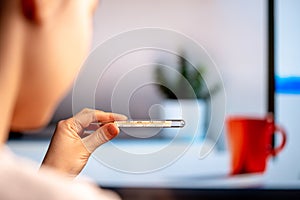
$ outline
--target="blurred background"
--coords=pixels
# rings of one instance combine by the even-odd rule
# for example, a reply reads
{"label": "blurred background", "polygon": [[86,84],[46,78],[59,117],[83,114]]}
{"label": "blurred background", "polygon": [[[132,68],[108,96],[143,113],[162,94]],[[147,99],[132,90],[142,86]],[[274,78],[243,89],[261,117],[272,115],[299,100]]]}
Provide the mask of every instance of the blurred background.
{"label": "blurred background", "polygon": [[[226,97],[226,103],[218,92],[213,98],[221,98],[218,105],[226,107],[227,114],[246,114],[263,116],[266,112],[267,104],[267,36],[267,1],[223,1],[189,0],[188,2],[179,0],[147,1],[130,0],[125,3],[118,0],[104,1],[100,3],[95,16],[95,25],[93,45],[93,49],[115,35],[138,28],[149,27],[155,27],[177,31],[193,39],[205,48],[211,58],[215,63],[223,80],[216,80],[219,85],[225,87]],[[178,57],[161,52],[153,51],[140,51],[124,56],[111,65],[109,74],[102,79],[95,92],[96,108],[107,111],[111,111],[112,96],[111,92],[116,86],[116,80],[128,73],[139,64],[159,62],[172,67],[178,67]],[[130,118],[149,118],[149,109],[154,105],[161,104],[165,96],[157,89],[157,85],[147,85],[134,92],[130,100]],[[72,115],[72,91],[58,108],[53,119],[54,123],[61,119],[66,118]],[[139,79],[145,82],[155,79],[155,66],[151,66],[136,73],[134,79]],[[174,45],[180,50],[189,52],[189,48],[179,41],[174,41]],[[89,105],[85,101],[84,91],[82,91],[82,107]],[[221,141],[218,146],[223,150],[225,144],[221,137]],[[132,81],[122,83],[130,87]],[[211,66],[204,66],[208,72]],[[90,90],[84,86],[82,90]],[[90,76],[85,76],[87,82]],[[124,104],[120,98],[119,104]],[[93,64],[94,68],[100,67]]]}

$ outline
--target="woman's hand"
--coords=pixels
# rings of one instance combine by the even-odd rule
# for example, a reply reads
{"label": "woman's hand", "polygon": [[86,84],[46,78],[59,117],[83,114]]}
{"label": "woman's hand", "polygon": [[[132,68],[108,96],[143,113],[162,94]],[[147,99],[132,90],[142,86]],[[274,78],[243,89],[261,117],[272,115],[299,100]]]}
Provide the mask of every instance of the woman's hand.
{"label": "woman's hand", "polygon": [[[111,113],[107,113],[102,111],[89,109],[84,109],[73,117],[66,120],[63,120],[58,123],[56,130],[53,136],[49,147],[46,155],[43,161],[42,166],[48,166],[56,169],[62,172],[66,173],[70,176],[77,176],[81,171],[86,164],[92,152],[98,147],[102,144],[110,140],[120,133],[118,127],[114,124],[108,122],[112,122],[116,120],[127,120],[126,116],[118,114]],[[101,122],[106,124],[97,129],[95,132],[85,137],[84,136],[84,129],[88,127],[92,122]]]}

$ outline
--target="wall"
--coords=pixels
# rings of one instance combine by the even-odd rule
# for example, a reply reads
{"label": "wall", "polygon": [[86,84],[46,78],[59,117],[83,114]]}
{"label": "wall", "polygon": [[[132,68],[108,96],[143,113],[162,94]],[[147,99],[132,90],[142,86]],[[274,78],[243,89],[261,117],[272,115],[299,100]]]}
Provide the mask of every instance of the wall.
{"label": "wall", "polygon": [[[267,26],[266,21],[266,1],[258,0],[190,0],[186,1],[182,0],[129,0],[125,1],[117,0],[102,0],[96,13],[95,20],[94,38],[92,46],[94,50],[98,45],[115,35],[132,29],[144,27],[159,27],[174,30],[182,33],[194,39],[206,49],[218,67],[224,82],[226,93],[226,101],[219,104],[226,103],[227,114],[243,114],[264,115],[266,108],[266,76],[267,63],[266,56],[266,30]],[[137,105],[138,109],[132,109],[132,115],[136,117],[142,117],[145,113],[150,106],[157,103],[161,99],[160,94],[156,92],[153,88],[149,87],[137,93],[133,100],[133,105]],[[132,64],[141,64],[155,60],[154,54],[148,54],[144,52],[141,55],[129,56],[115,67],[116,70],[121,69],[123,65],[127,66],[129,70]],[[110,102],[109,89],[111,84],[108,77],[107,82],[98,87],[105,88],[96,94],[97,104],[97,108],[105,110],[109,110]],[[71,116],[71,95],[69,94],[58,109],[54,117],[53,121],[66,117]],[[151,68],[149,73],[142,73],[138,77],[146,80],[151,79]],[[81,104],[84,106],[84,96]]]}

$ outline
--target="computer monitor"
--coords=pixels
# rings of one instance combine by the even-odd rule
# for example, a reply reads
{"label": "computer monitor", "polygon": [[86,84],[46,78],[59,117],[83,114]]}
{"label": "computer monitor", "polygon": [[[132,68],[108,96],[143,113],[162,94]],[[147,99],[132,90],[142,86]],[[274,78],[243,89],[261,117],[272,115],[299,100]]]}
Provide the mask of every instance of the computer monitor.
{"label": "computer monitor", "polygon": [[274,78],[274,99],[275,117],[278,124],[281,124],[285,127],[288,134],[288,139],[286,147],[278,161],[278,167],[281,167],[279,182],[283,182],[288,180],[293,181],[299,181],[299,174],[300,164],[298,161],[300,157],[297,153],[299,148],[298,143],[299,139],[297,119],[299,118],[300,112],[297,108],[299,107],[300,93],[300,76],[299,63],[298,58],[300,50],[299,46],[300,40],[299,41],[300,25],[298,19],[300,15],[298,11],[300,8],[300,2],[293,0],[288,1],[280,0],[274,0],[273,4],[274,12],[274,24],[273,47],[270,51],[272,55],[274,51],[274,60],[272,60],[274,68],[269,67],[274,71],[273,75],[270,79]]}

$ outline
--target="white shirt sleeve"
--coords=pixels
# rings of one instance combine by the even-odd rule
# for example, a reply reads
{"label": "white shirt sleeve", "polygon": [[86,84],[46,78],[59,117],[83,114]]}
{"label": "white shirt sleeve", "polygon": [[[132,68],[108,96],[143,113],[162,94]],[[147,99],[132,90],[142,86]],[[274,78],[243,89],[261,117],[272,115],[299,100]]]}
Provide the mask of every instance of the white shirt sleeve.
{"label": "white shirt sleeve", "polygon": [[39,199],[48,200],[95,200],[116,200],[120,197],[111,191],[104,190],[89,182],[81,180],[71,180],[52,170],[45,168],[37,171],[32,162],[13,155],[8,149],[2,148],[0,150],[0,195],[1,199],[12,200],[41,200]]}

